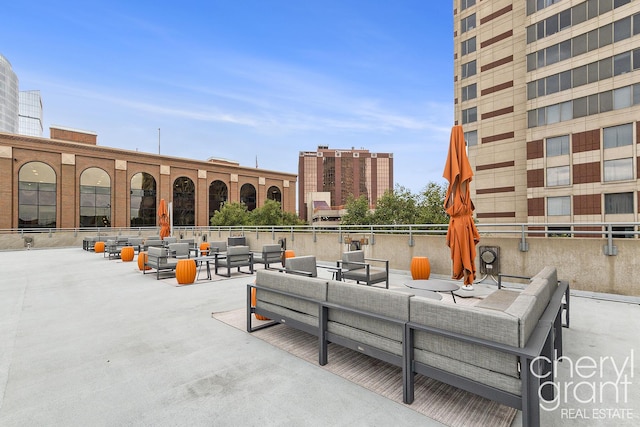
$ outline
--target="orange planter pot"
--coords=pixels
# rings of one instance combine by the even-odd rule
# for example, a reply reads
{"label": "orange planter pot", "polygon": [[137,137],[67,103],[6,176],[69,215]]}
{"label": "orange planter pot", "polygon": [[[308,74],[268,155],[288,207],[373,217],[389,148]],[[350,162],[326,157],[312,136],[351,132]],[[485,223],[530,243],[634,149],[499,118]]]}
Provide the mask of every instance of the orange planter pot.
{"label": "orange planter pot", "polygon": [[430,273],[430,263],[428,257],[413,257],[411,263],[410,271],[413,279],[416,280],[424,280],[429,279]]}
{"label": "orange planter pot", "polygon": [[145,267],[146,261],[147,263],[148,256],[146,251],[142,252],[139,252],[137,260],[139,270],[141,271],[145,270],[149,270],[152,268],[148,266]]}
{"label": "orange planter pot", "polygon": [[[255,307],[257,299],[256,296],[256,289],[254,288],[252,288],[251,297],[251,303],[252,307]],[[270,319],[264,316],[258,314],[254,314],[257,320],[270,320]]]}
{"label": "orange planter pot", "polygon": [[176,278],[179,284],[190,284],[194,283],[196,275],[196,265],[194,260],[190,259],[182,259],[177,262],[176,268]]}
{"label": "orange planter pot", "polygon": [[134,257],[134,248],[131,246],[126,246],[121,249],[120,257],[123,262],[128,262],[133,261]]}
{"label": "orange planter pot", "polygon": [[97,253],[103,253],[105,248],[105,243],[103,242],[96,242],[94,246],[94,252]]}
{"label": "orange planter pot", "polygon": [[209,242],[202,242],[199,247],[201,255],[207,255],[209,254],[210,244]]}
{"label": "orange planter pot", "polygon": [[283,255],[282,264],[284,267],[287,258],[290,258],[295,257],[295,252],[292,250],[285,250],[284,254]]}

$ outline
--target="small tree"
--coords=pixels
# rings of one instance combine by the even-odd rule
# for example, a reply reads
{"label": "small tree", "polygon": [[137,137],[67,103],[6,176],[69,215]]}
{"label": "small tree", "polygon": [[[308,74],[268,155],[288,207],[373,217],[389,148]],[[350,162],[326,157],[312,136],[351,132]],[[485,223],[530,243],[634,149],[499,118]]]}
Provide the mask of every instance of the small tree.
{"label": "small tree", "polygon": [[247,210],[247,206],[243,203],[233,202],[225,202],[219,211],[216,211],[210,221],[211,226],[231,226],[248,225],[250,222],[250,214]]}
{"label": "small tree", "polygon": [[394,191],[388,190],[384,194],[377,202],[375,211],[373,215],[373,224],[415,224],[418,218],[418,211],[416,198],[407,188],[397,184]]}
{"label": "small tree", "polygon": [[347,199],[345,206],[346,213],[342,218],[341,224],[346,225],[366,225],[371,224],[371,215],[369,207],[369,202],[365,194],[356,198],[351,194]]}
{"label": "small tree", "polygon": [[254,209],[250,214],[251,220],[251,224],[259,226],[268,225],[278,225],[282,224],[283,215],[280,202],[271,199],[267,199],[262,207]]}
{"label": "small tree", "polygon": [[449,218],[444,208],[444,200],[446,195],[447,185],[443,183],[429,182],[423,191],[419,194],[418,205],[418,209],[419,213],[418,218],[418,223],[429,224],[448,224]]}

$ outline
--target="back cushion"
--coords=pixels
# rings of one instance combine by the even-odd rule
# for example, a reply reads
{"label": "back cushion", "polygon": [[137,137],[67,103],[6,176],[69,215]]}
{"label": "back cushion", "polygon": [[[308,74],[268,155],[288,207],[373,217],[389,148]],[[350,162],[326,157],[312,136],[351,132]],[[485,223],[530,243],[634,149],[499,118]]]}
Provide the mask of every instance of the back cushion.
{"label": "back cushion", "polygon": [[286,272],[292,270],[305,272],[307,273],[311,273],[311,277],[317,277],[316,256],[302,256],[300,257],[295,257],[286,259],[285,268]]}
{"label": "back cushion", "polygon": [[359,269],[363,269],[364,267],[363,265],[359,265],[349,264],[352,262],[364,263],[364,251],[351,251],[343,253],[342,258],[343,264],[343,268],[350,270]]}

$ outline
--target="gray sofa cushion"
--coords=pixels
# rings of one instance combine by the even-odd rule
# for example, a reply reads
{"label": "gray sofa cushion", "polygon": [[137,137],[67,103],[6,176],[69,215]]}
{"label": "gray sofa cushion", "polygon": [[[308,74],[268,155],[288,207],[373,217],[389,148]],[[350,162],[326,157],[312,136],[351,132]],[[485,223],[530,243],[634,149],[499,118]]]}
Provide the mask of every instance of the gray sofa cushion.
{"label": "gray sofa cushion", "polygon": [[311,277],[317,277],[317,271],[316,256],[301,256],[297,257],[287,258],[285,264],[285,271],[290,272],[290,271],[310,273]]}
{"label": "gray sofa cushion", "polygon": [[[326,301],[327,293],[327,280],[279,273],[279,272],[267,270],[258,270],[256,274],[256,284],[263,287],[286,292],[296,295],[317,300]],[[318,317],[318,305],[314,303],[305,301],[295,298],[266,291],[262,289],[258,289],[256,295],[257,301],[255,306],[267,308],[269,305],[282,307],[282,311],[275,311],[284,315],[285,310],[295,311],[301,313],[309,315],[316,318]]]}
{"label": "gray sofa cushion", "polygon": [[[530,295],[521,295],[503,312],[512,316],[519,320],[519,340],[517,345],[523,348],[535,328],[539,320],[540,316],[535,314],[540,310],[541,303],[539,299]],[[543,311],[548,303],[547,301],[542,309]]]}

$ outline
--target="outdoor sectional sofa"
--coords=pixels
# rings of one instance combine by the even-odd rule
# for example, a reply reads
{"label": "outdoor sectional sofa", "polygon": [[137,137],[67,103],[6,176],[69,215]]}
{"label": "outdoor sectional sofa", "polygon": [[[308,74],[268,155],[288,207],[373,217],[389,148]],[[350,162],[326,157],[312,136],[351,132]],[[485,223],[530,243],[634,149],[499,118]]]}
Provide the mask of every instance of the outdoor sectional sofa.
{"label": "outdoor sectional sofa", "polygon": [[[489,296],[485,304],[470,306],[451,304],[391,290],[358,286],[343,282],[263,270],[257,271],[256,283],[247,285],[247,330],[251,332],[280,323],[317,335],[319,343],[318,362],[323,365],[329,362],[328,343],[332,342],[402,367],[404,403],[413,403],[415,374],[422,374],[523,411],[523,426],[536,426],[540,424],[539,413],[540,398],[553,399],[553,387],[540,387],[540,378],[553,374],[553,361],[562,355],[562,314],[568,307],[568,283],[558,281],[555,267],[545,267],[521,293],[502,289]],[[252,312],[274,320],[265,324],[254,326]],[[251,307],[251,289],[256,288],[256,305]]]}

